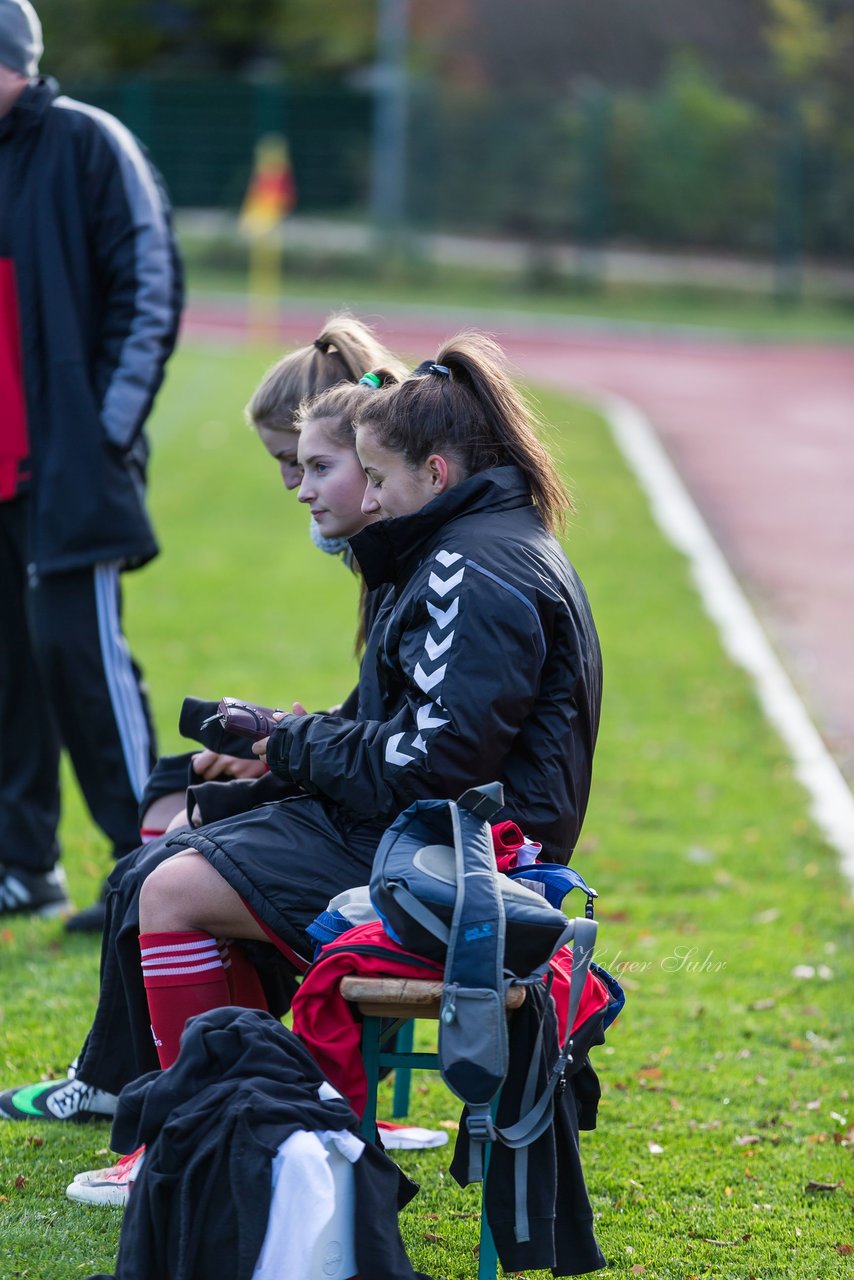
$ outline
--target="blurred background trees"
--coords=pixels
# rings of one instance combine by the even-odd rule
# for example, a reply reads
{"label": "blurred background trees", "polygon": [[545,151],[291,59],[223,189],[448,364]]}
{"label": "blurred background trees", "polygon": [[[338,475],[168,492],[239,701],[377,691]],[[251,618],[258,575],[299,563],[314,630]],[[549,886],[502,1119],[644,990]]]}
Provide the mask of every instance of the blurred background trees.
{"label": "blurred background trees", "polygon": [[[854,246],[854,4],[845,0],[631,0],[408,0],[405,97],[398,104],[407,133],[400,180],[406,221],[411,227],[526,236],[543,245],[569,240],[593,247],[616,242],[785,255],[849,256]],[[56,0],[39,0],[47,47],[44,65],[70,91],[113,110],[150,145],[179,206],[238,208],[257,136],[272,129],[286,133],[292,146],[301,213],[364,215],[376,199],[376,126],[388,84],[378,69],[378,26],[390,0]]]}

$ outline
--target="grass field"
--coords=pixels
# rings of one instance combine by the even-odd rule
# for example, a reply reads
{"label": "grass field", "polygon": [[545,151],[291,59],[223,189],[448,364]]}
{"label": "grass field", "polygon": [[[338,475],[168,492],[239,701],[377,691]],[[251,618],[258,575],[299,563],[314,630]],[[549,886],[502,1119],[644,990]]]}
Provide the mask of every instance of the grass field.
{"label": "grass field", "polygon": [[[810,293],[797,302],[777,302],[771,295],[691,285],[631,284],[607,281],[594,288],[563,278],[536,286],[519,272],[442,266],[376,266],[359,259],[341,261],[303,251],[285,255],[284,278],[290,297],[338,308],[345,303],[356,310],[370,312],[392,304],[411,305],[416,294],[419,308],[461,308],[470,324],[482,312],[493,324],[496,313],[536,316],[540,320],[633,328],[666,327],[778,340],[854,341],[854,302]],[[185,239],[189,283],[196,294],[245,292],[247,278],[245,265],[233,242],[203,246]]]}
{"label": "grass field", "polygon": [[[729,664],[693,593],[684,562],[660,538],[600,419],[585,408],[545,394],[540,399],[579,504],[566,544],[588,587],[604,646],[606,693],[592,802],[575,863],[600,892],[600,959],[628,987],[629,1005],[594,1059],[604,1085],[599,1129],[584,1138],[585,1167],[601,1243],[613,1275],[677,1279],[834,1280],[853,1275],[854,1107],[852,1100],[850,889],[807,816],[806,800],[742,673]],[[176,715],[183,694],[242,694],[262,701],[298,698],[311,707],[335,700],[352,686],[355,584],[307,543],[305,516],[241,421],[241,407],[266,362],[264,354],[185,347],[176,360],[151,429],[156,443],[151,500],[164,545],[163,557],[127,582],[127,627],[149,676],[163,750],[177,750]],[[62,1194],[74,1171],[106,1162],[109,1128],[0,1124],[0,1279],[68,1280],[112,1267],[120,1221],[118,1211],[74,1207]],[[97,984],[97,944],[65,936],[57,923],[20,921],[0,929],[0,1086],[63,1074],[87,1029]],[[422,1183],[422,1193],[400,1219],[414,1265],[438,1279],[467,1280],[475,1271],[476,1194],[457,1190],[446,1173],[447,1151],[404,1154],[400,1163]],[[107,858],[68,784],[63,829],[66,867],[79,905],[92,899]],[[432,1125],[456,1118],[455,1102],[432,1080],[415,1078],[413,1120]]]}

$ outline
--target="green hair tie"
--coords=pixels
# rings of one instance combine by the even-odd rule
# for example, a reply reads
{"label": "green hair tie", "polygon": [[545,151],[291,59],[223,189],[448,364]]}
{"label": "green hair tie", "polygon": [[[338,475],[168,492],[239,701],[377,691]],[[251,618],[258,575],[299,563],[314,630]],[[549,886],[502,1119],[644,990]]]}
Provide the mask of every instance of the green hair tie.
{"label": "green hair tie", "polygon": [[360,378],[358,385],[364,385],[369,386],[375,389],[380,389],[382,386],[382,381],[378,374],[371,372],[369,372]]}

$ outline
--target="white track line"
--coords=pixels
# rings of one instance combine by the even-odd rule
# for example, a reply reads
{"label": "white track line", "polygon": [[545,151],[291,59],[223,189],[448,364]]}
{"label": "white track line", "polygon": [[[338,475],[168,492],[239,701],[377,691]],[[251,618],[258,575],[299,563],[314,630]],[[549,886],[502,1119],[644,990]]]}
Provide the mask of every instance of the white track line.
{"label": "white track line", "polygon": [[688,557],[704,607],[719,629],[726,652],[751,675],[767,718],[778,729],[792,756],[796,775],[810,794],[812,815],[830,843],[841,853],[844,872],[854,883],[854,796],[815,727],[803,703],[782,666],[745,595],[647,418],[632,403],[610,396],[598,400],[617,443],[650,500],[653,516],[669,540]]}

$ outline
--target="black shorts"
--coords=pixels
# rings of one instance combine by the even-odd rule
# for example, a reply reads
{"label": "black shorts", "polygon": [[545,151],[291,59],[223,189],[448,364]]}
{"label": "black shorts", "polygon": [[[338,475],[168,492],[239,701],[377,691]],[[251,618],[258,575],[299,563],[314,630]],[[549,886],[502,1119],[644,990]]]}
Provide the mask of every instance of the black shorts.
{"label": "black shorts", "polygon": [[267,927],[298,953],[312,956],[314,944],[304,932],[319,912],[325,909],[330,899],[347,888],[368,883],[376,849],[386,824],[355,820],[335,806],[312,796],[299,795],[193,830],[178,831],[168,841],[169,849],[197,849],[235,890]]}

